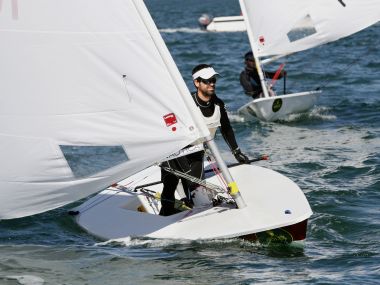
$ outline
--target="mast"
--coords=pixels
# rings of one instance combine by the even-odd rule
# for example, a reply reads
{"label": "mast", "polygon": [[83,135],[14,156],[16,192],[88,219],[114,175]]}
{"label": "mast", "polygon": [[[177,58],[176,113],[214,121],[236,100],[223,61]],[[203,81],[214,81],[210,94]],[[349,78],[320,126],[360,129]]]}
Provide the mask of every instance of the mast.
{"label": "mast", "polygon": [[[182,96],[187,106],[191,110],[197,110],[194,112],[201,112],[196,108],[191,96],[189,96],[189,92],[181,76],[179,71],[172,58],[158,31],[154,28],[154,24],[142,1],[136,0],[132,0],[136,9],[140,14],[157,48],[167,67],[169,72]],[[244,208],[246,205],[240,193],[236,183],[233,179],[229,171],[227,166],[222,158],[214,140],[209,134],[203,133],[207,144],[212,152],[225,180],[227,181],[231,196],[234,198],[238,208]],[[201,131],[206,127],[203,119],[201,116],[197,116],[191,112],[197,125]]]}
{"label": "mast", "polygon": [[269,97],[269,94],[266,82],[264,76],[263,71],[261,67],[260,60],[258,56],[258,49],[255,43],[255,40],[253,34],[249,17],[243,15],[247,15],[247,11],[244,0],[239,0],[242,12],[246,26],[249,40],[253,54],[255,60],[256,68],[258,72],[262,89],[265,97]]}

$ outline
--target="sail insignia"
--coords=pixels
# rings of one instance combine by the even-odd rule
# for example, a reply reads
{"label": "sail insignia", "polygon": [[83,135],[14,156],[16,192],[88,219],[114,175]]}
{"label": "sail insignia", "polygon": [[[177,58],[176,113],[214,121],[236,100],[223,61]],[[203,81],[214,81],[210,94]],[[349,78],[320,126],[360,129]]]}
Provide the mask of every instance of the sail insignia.
{"label": "sail insignia", "polygon": [[290,42],[294,42],[310,36],[317,33],[317,31],[310,15],[309,14],[304,17],[304,18],[297,22],[294,26],[287,34],[287,36]]}
{"label": "sail insignia", "polygon": [[129,159],[122,146],[84,146],[64,145],[60,145],[61,150],[73,174],[77,178],[81,178],[88,177],[120,164],[128,161]]}

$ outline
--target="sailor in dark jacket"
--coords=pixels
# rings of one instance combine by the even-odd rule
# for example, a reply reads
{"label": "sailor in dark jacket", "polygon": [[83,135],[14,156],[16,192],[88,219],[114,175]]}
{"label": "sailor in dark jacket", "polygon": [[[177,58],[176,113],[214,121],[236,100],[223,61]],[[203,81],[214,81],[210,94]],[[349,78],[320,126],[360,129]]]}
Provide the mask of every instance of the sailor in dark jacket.
{"label": "sailor in dark jacket", "polygon": [[[215,135],[216,130],[220,127],[221,132],[223,137],[237,160],[242,163],[248,163],[248,157],[242,153],[238,145],[226,111],[224,102],[215,95],[215,87],[218,73],[214,70],[212,66],[205,64],[195,66],[192,72],[193,81],[197,91],[192,94],[194,101],[204,116],[205,122],[209,129],[212,137]],[[195,177],[203,179],[204,174],[203,166],[204,150],[165,162],[163,165],[188,174]],[[161,178],[164,185],[161,197],[161,202],[162,206],[160,214],[166,216],[177,212],[174,208],[174,200],[175,191],[179,182],[179,178],[172,173],[162,169],[161,172]],[[195,189],[197,185],[181,179],[185,191],[187,196],[187,203],[191,207],[191,191]]]}
{"label": "sailor in dark jacket", "polygon": [[[240,74],[240,83],[244,90],[246,95],[250,96],[255,99],[263,97],[263,92],[261,84],[260,79],[256,66],[256,63],[252,51],[246,53],[244,57],[245,61],[245,68]],[[275,72],[264,71],[264,76],[267,78],[274,78]],[[286,75],[286,71],[282,70],[279,75],[278,79],[279,79]],[[270,96],[274,96],[274,92],[269,89]]]}

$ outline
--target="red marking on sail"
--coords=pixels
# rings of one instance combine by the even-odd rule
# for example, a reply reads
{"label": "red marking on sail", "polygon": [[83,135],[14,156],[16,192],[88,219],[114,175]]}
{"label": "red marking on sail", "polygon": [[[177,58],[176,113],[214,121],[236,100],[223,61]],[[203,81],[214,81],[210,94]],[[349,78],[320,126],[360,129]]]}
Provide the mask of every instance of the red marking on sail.
{"label": "red marking on sail", "polygon": [[264,36],[260,36],[259,38],[259,42],[262,46],[263,45],[265,44],[265,40]]}
{"label": "red marking on sail", "polygon": [[176,117],[174,113],[170,113],[168,114],[163,116],[163,118],[167,127],[174,125],[174,124],[178,122],[177,121]]}

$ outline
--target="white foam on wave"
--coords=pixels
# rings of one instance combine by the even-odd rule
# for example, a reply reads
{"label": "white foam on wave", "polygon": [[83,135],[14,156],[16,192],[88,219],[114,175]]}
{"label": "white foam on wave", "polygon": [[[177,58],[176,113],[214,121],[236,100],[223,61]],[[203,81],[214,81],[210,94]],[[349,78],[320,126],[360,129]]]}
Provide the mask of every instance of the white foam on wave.
{"label": "white foam on wave", "polygon": [[159,32],[162,33],[175,33],[179,32],[184,33],[205,33],[205,31],[198,28],[191,28],[184,27],[180,28],[171,28],[159,29]]}
{"label": "white foam on wave", "polygon": [[334,121],[336,120],[336,116],[331,114],[329,114],[330,108],[321,106],[318,106],[313,108],[310,112],[298,114],[291,114],[286,117],[286,118],[282,119],[282,121],[287,122],[292,122],[306,120],[315,120],[330,121]]}
{"label": "white foam on wave", "polygon": [[228,113],[229,120],[232,122],[245,122],[246,118],[245,120],[245,117],[237,113],[226,112]]}
{"label": "white foam on wave", "polygon": [[[164,247],[174,245],[180,245],[178,244],[185,245],[190,244],[194,242],[193,240],[178,239],[158,239],[140,238],[136,238],[127,237],[123,238],[110,240],[103,242],[95,244],[98,245],[108,245],[116,243],[126,247],[150,247],[154,248],[159,247]],[[240,242],[244,242],[243,240],[234,238],[224,239],[200,240],[196,240],[197,243],[202,244],[225,244],[236,243],[237,239]]]}
{"label": "white foam on wave", "polygon": [[97,245],[107,245],[115,243],[122,245],[126,247],[134,247],[138,246],[151,247],[162,247],[169,246],[175,244],[188,244],[192,242],[190,240],[186,240],[164,239],[158,239],[140,238],[136,238],[126,237],[124,238],[114,239],[106,241],[101,243],[97,243]]}
{"label": "white foam on wave", "polygon": [[[270,124],[270,131],[265,133],[265,136],[258,137],[254,131],[247,140],[251,141],[251,145],[245,145],[244,148],[254,148],[259,151],[258,146],[261,146],[260,152],[269,154],[270,158],[270,167],[278,171],[289,172],[289,165],[293,165],[301,163],[308,163],[313,164],[315,168],[310,169],[307,176],[300,176],[295,173],[292,174],[299,180],[303,180],[305,184],[310,185],[310,189],[315,189],[316,185],[325,185],[325,177],[341,171],[342,167],[350,169],[361,169],[366,168],[368,172],[375,171],[376,165],[368,165],[367,161],[375,154],[379,152],[380,138],[365,139],[368,134],[368,129],[353,128],[349,126],[345,126],[338,129],[334,128],[330,129],[312,129],[292,126],[288,126],[284,124]],[[368,185],[372,185],[375,181],[373,175],[360,175],[360,176],[342,181],[336,189],[347,187],[346,189],[362,189]]]}
{"label": "white foam on wave", "polygon": [[14,275],[12,276],[6,276],[6,279],[11,280],[17,280],[18,283],[22,285],[41,285],[45,283],[44,279],[41,278],[37,276],[29,275]]}

